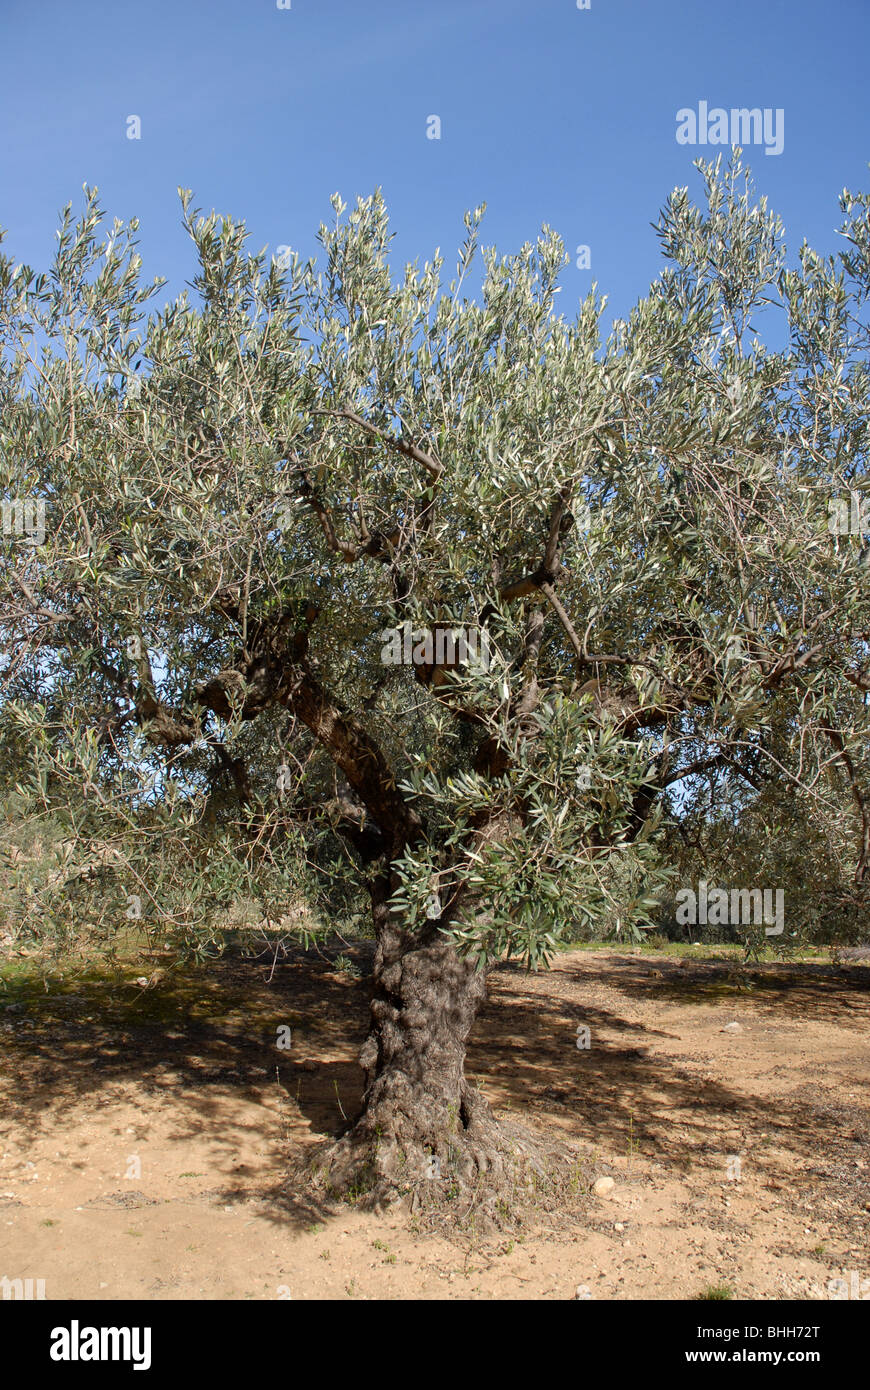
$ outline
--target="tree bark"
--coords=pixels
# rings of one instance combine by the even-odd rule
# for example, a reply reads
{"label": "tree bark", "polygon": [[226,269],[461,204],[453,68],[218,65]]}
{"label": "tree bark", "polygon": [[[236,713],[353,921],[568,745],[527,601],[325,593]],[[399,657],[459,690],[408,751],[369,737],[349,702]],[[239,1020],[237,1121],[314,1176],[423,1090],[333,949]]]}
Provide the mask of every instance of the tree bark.
{"label": "tree bark", "polygon": [[447,1164],[450,1137],[470,1129],[476,1108],[484,1103],[464,1076],[466,1043],[486,991],[484,972],[459,956],[453,945],[436,931],[427,932],[422,940],[409,940],[402,931],[392,927],[383,933],[376,948],[370,1030],[359,1057],[366,1077],[362,1120],[387,1143],[429,1151]]}
{"label": "tree bark", "polygon": [[374,901],[374,916],[378,936],[373,973],[370,1028],[359,1057],[366,1079],[361,1112],[330,1151],[327,1160],[328,1185],[337,1193],[351,1193],[374,1205],[398,1192],[432,1197],[452,1186],[454,1192],[479,1185],[483,1176],[495,1192],[520,1148],[498,1125],[483,1094],[465,1076],[466,1045],[478,1011],[486,995],[486,973],[461,956],[433,922],[414,935],[389,915],[384,901]]}

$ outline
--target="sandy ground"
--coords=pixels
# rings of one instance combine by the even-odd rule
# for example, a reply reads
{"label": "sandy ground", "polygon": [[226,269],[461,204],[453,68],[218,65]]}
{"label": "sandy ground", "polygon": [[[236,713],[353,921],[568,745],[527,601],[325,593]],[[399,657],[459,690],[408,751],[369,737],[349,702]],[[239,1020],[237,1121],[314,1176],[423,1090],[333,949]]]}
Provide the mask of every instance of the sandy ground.
{"label": "sandy ground", "polygon": [[[219,1299],[575,1299],[687,1299],[725,1283],[736,1298],[827,1299],[832,1278],[870,1298],[870,1150],[870,971],[865,963],[761,966],[744,976],[724,963],[601,950],[563,955],[549,974],[530,975],[509,966],[496,972],[470,1048],[469,1068],[499,1112],[573,1145],[588,1172],[615,1179],[608,1196],[589,1194],[553,1225],[512,1237],[452,1240],[424,1233],[407,1213],[372,1216],[345,1205],[329,1216],[285,1191],[286,1164],[302,1145],[321,1140],[358,1104],[360,1075],[354,1061],[367,1020],[366,982],[339,972],[328,958],[300,954],[276,966],[226,959],[193,977],[156,970],[145,987],[132,979],[77,985],[68,978],[40,994],[7,989],[0,997],[0,1277],[44,1279],[46,1298]],[[577,1048],[579,1026],[590,1028],[589,1048]],[[289,1049],[276,1046],[280,1027],[290,1028]]]}

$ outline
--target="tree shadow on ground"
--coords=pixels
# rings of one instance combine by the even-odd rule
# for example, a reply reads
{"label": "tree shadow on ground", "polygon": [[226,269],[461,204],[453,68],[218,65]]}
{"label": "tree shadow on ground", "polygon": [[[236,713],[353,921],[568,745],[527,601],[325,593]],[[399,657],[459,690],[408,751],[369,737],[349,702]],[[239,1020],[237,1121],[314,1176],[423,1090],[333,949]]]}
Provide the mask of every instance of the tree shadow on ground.
{"label": "tree shadow on ground", "polygon": [[[741,962],[724,962],[719,958],[670,959],[648,955],[633,958],[615,955],[606,958],[606,973],[598,978],[631,997],[683,1003],[742,1003],[761,1012],[782,1014],[783,1006],[817,1022],[845,1023],[863,1021],[870,1023],[870,968],[862,964],[835,965],[811,962],[769,962],[745,965]],[[576,979],[585,978],[582,959],[572,968]]]}
{"label": "tree shadow on ground", "polygon": [[[266,1217],[297,1227],[325,1217],[330,1209],[286,1177],[287,1167],[313,1144],[337,1133],[360,1107],[362,1078],[356,1058],[368,1024],[370,942],[343,952],[361,974],[336,971],[335,953],[292,951],[280,962],[227,956],[203,969],[167,971],[146,988],[127,981],[78,979],[51,990],[21,978],[0,996],[0,1037],[5,1051],[3,1129],[37,1137],[87,1106],[97,1110],[117,1104],[119,1085],[141,1096],[168,1096],[178,1114],[170,1138],[183,1151],[206,1138],[213,1162],[227,1171],[251,1125],[250,1103],[269,1091],[279,1107],[286,1143],[273,1180],[243,1172],[199,1196],[222,1200],[256,1200]],[[529,975],[511,965],[493,971],[490,994],[472,1035],[467,1068],[502,1114],[563,1139],[594,1147],[605,1163],[637,1152],[676,1174],[723,1167],[727,1155],[751,1147],[756,1168],[777,1187],[782,1149],[800,1161],[794,1183],[818,1179],[820,1154],[846,1164],[870,1139],[866,1108],[824,1103],[816,1090],[761,1096],[719,1080],[699,1080],[698,1070],[666,1052],[671,1032],[650,1022],[632,1021],[589,997],[596,986],[670,1003],[700,1002],[704,984],[734,968],[694,961],[687,981],[684,965],[646,958],[589,957],[562,958],[552,975]],[[870,970],[778,965],[764,968],[755,993],[738,996],[749,1009],[848,1023],[868,1014]],[[590,1049],[577,1049],[577,1025],[590,1028]],[[276,1045],[281,1027],[292,1031],[289,1050]]]}

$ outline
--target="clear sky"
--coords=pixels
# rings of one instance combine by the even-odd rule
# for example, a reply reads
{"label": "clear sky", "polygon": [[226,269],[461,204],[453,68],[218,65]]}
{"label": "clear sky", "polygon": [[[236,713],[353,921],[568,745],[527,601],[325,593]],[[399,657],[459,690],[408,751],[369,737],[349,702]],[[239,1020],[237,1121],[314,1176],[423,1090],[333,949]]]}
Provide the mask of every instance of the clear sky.
{"label": "clear sky", "polygon": [[[41,269],[51,254],[58,209],[68,200],[80,206],[82,182],[98,185],[109,216],[139,215],[146,274],[166,274],[175,293],[193,270],[175,188],[192,186],[199,206],[247,219],[255,249],[288,245],[311,255],[318,223],[332,219],[328,196],[338,190],[347,202],[380,184],[391,209],[398,269],[440,246],[452,267],[466,209],[487,201],[484,241],[511,252],[548,222],[572,251],[589,245],[592,268],[566,271],[561,307],[568,312],[595,279],[619,316],[645,291],[661,264],[651,221],[675,184],[701,192],[692,159],[718,151],[676,143],[676,112],[683,107],[758,107],[784,111],[784,150],[767,156],[762,145],[746,147],[758,185],[784,217],[792,249],[805,237],[822,252],[835,249],[839,191],[870,185],[870,0],[591,0],[587,11],[568,0],[301,0],[279,10],[276,0],[71,0],[0,0],[0,224],[8,230],[6,252]],[[427,139],[427,117],[441,120],[441,139]],[[141,140],[128,139],[128,116],[141,119]]]}

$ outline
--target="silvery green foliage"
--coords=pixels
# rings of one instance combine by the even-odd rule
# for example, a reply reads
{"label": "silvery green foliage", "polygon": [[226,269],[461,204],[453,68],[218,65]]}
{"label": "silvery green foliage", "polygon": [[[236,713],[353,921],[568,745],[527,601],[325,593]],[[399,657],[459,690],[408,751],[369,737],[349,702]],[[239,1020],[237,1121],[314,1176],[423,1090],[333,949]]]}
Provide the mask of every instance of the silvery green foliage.
{"label": "silvery green foliage", "polygon": [[[418,931],[438,900],[441,927],[481,958],[519,949],[534,963],[585,922],[643,923],[668,879],[658,845],[663,793],[700,768],[810,798],[847,828],[856,884],[869,874],[867,535],[831,533],[830,500],[867,487],[868,197],[843,193],[844,255],[824,260],[805,247],[788,262],[779,221],[748,187],[738,158],[727,168],[700,162],[705,205],[675,189],[657,226],[666,266],[648,294],[604,342],[597,293],[563,314],[565,247],[550,228],[509,257],[479,247],[484,209],[468,214],[457,268],[445,285],[441,255],[395,275],[386,207],[379,192],[348,210],[336,196],[317,264],[249,250],[244,225],[181,205],[197,263],[191,294],[157,309],[159,282],[143,283],[134,223],[107,228],[93,190],[77,223],[66,209],[53,265],[43,275],[0,258],[0,485],[5,498],[43,498],[48,522],[42,544],[4,536],[0,561],[4,661],[0,749],[28,815],[60,817],[81,861],[95,840],[116,850],[116,889],[87,909],[115,922],[133,877],[146,880],[153,923],[204,931],[217,903],[239,892],[259,894],[267,919],[293,894],[324,909],[340,895],[350,915],[373,868],[361,845],[377,819],[362,785],[378,750],[378,805],[396,813],[391,890],[395,912]],[[421,681],[410,666],[381,663],[382,632],[401,623],[485,626],[493,659]],[[366,731],[368,752],[352,756],[300,718],[298,675],[304,670],[342,720]]]}

